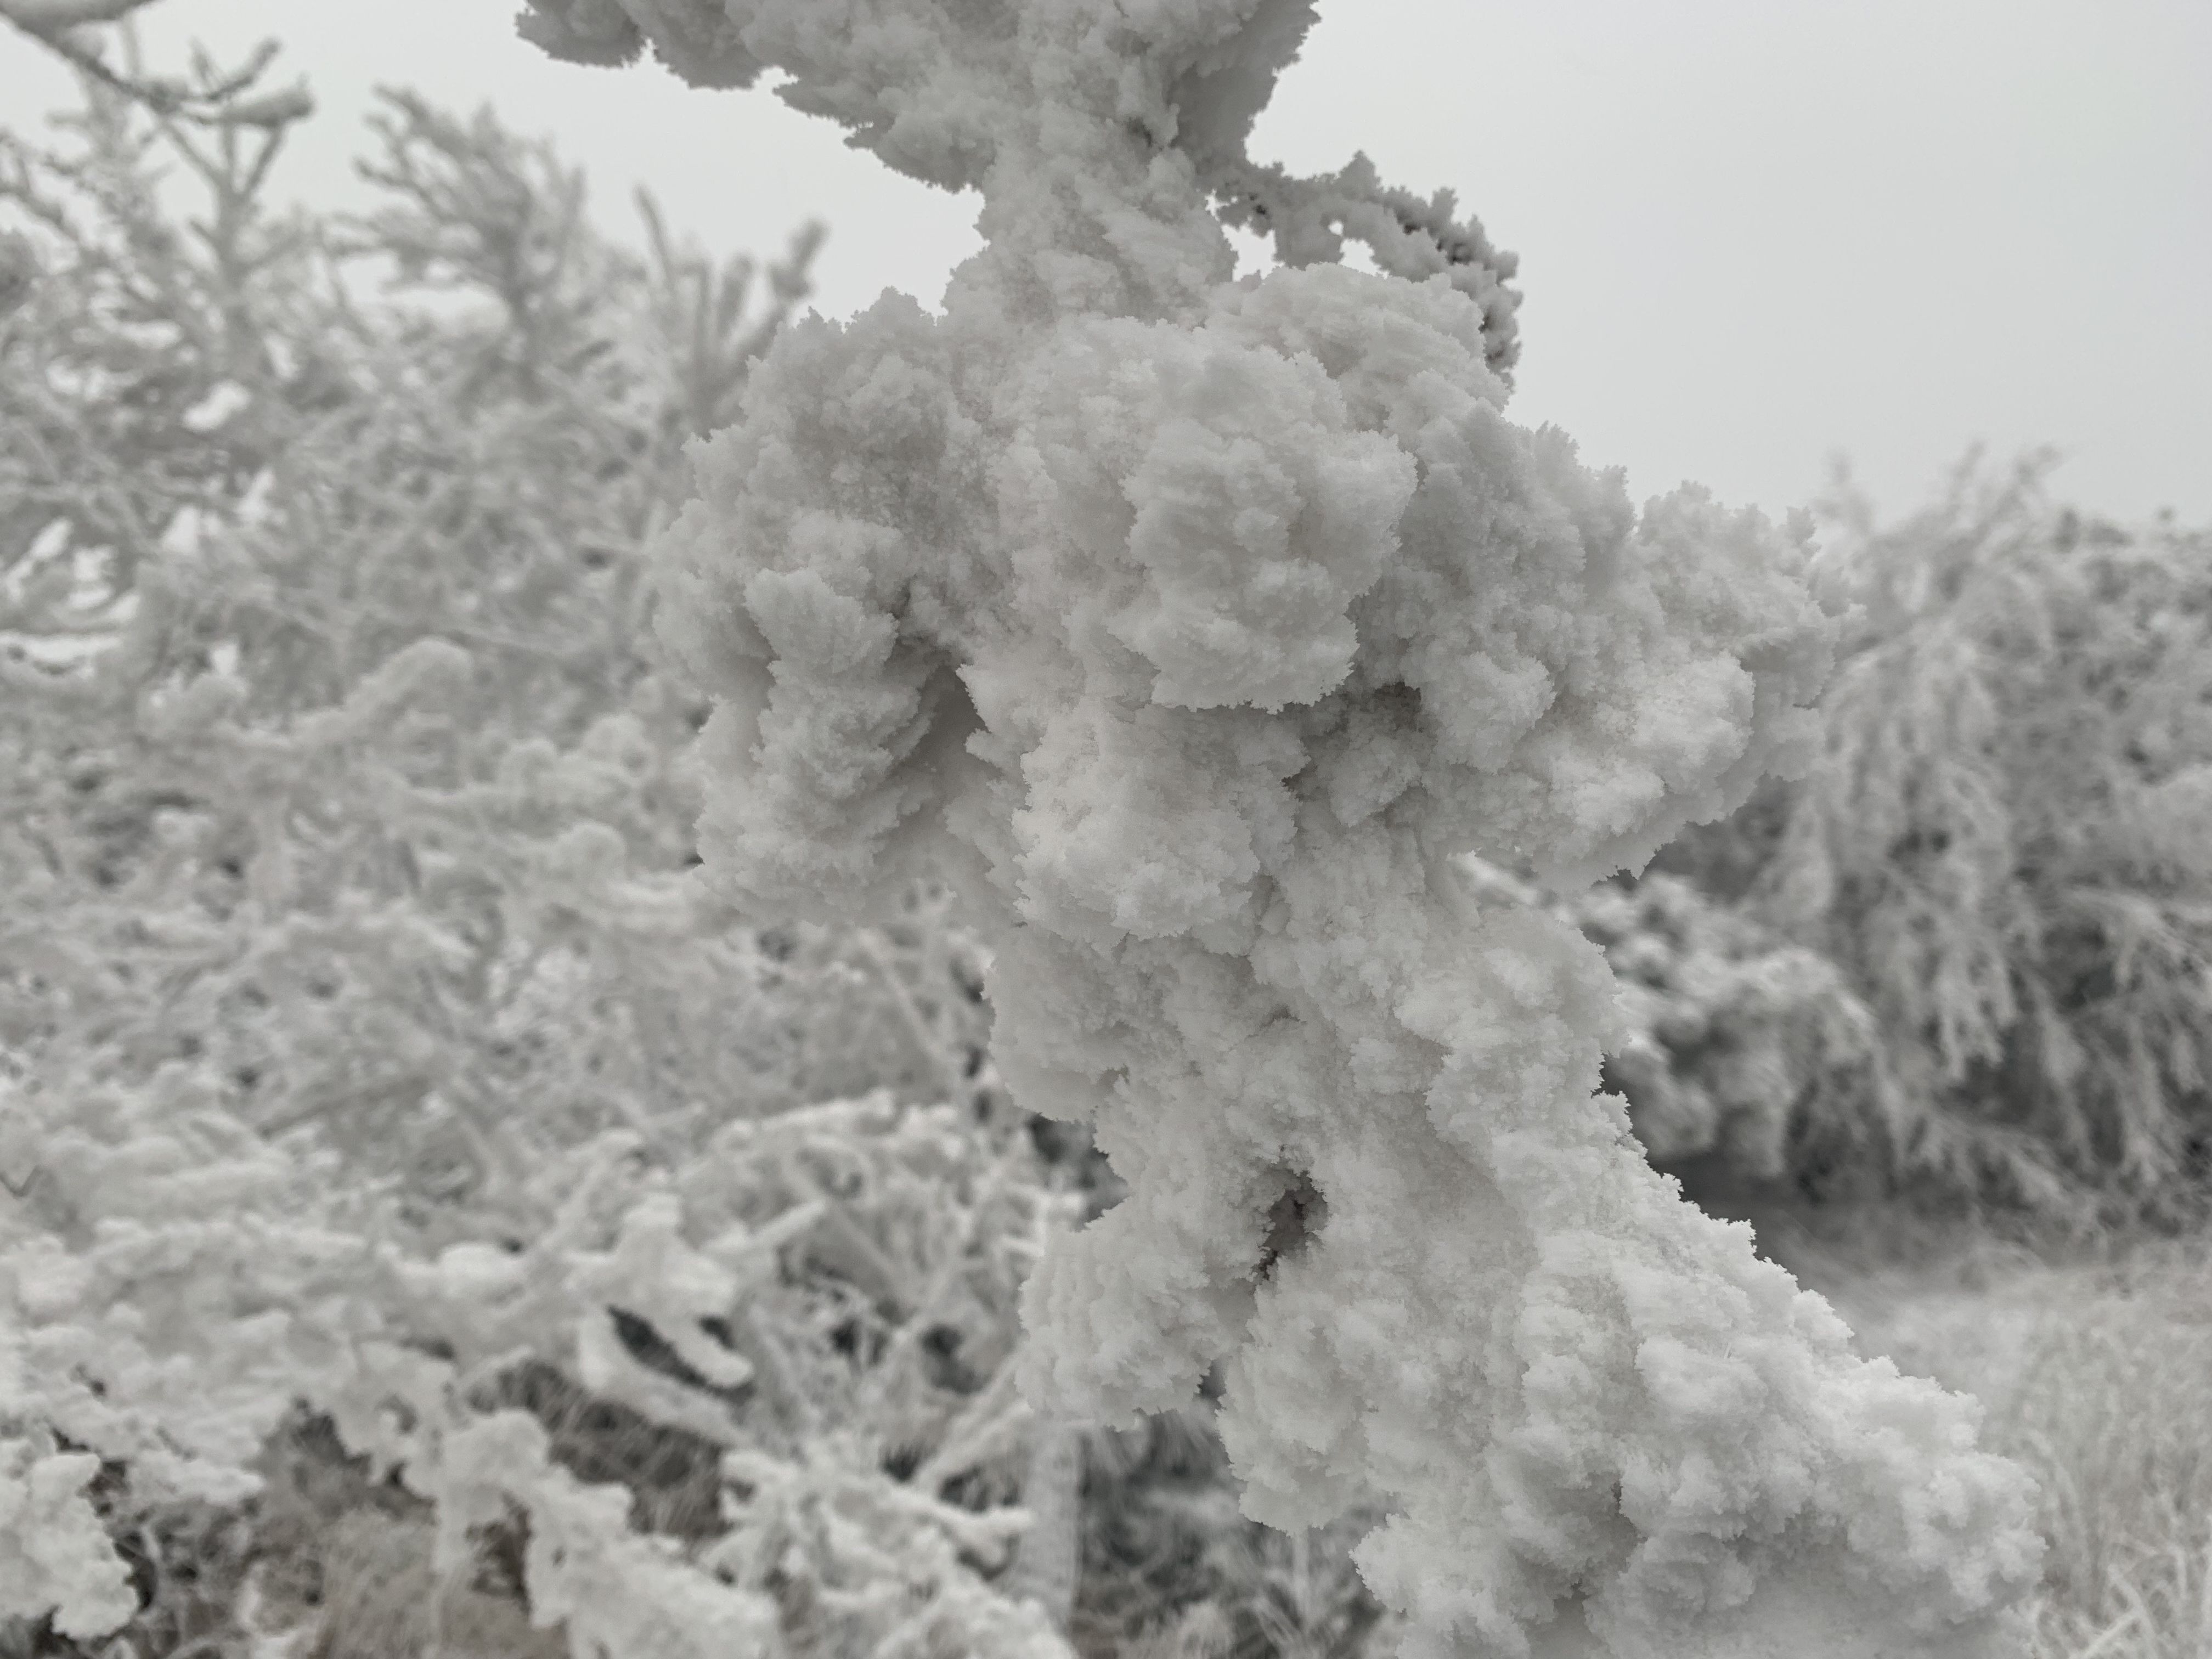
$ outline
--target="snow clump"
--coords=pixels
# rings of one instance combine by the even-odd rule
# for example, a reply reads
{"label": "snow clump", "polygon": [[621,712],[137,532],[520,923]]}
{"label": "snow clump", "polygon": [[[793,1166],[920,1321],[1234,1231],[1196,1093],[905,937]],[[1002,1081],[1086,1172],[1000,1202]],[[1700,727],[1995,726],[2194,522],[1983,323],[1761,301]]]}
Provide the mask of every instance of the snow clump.
{"label": "snow clump", "polygon": [[[1294,1529],[1370,1502],[1390,1515],[1358,1552],[1368,1583],[1407,1620],[1407,1656],[1991,1656],[2013,1651],[2005,1608],[2038,1571],[2026,1476],[1976,1447],[1977,1404],[1853,1355],[1843,1322],[1649,1168],[1598,1068],[1619,1011],[1602,957],[1557,917],[1476,899],[1455,862],[1469,854],[1571,887],[1643,862],[1685,825],[1731,811],[1760,775],[1806,766],[1837,622],[1807,591],[1797,540],[1690,487],[1638,509],[1559,433],[1509,422],[1513,265],[1450,205],[1383,189],[1365,164],[1304,180],[1245,160],[1244,135],[1312,18],[1303,0],[535,0],[525,33],[562,57],[618,62],[647,45],[690,81],[734,87],[779,70],[781,95],[916,179],[981,191],[986,248],[955,274],[940,317],[894,294],[847,324],[814,319],[781,337],[749,383],[743,418],[696,452],[699,497],[661,538],[665,642],[718,708],[704,734],[706,866],[726,895],[763,915],[864,911],[923,872],[956,879],[994,941],[999,1063],[1027,1106],[1090,1124],[1130,1189],[1127,1200],[1051,1250],[1028,1285],[1029,1389],[1058,1409],[1109,1420],[1185,1402],[1217,1362],[1228,1379],[1220,1422],[1255,1518]],[[1239,282],[1224,220],[1271,231],[1282,264]],[[1336,264],[1346,236],[1369,244],[1380,276]]]}

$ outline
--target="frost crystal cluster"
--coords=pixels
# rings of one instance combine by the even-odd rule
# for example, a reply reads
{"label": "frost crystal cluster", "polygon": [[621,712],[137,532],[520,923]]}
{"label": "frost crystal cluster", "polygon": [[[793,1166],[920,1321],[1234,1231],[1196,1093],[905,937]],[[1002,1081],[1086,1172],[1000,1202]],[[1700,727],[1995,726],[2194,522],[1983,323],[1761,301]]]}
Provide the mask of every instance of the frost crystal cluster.
{"label": "frost crystal cluster", "polygon": [[[1508,422],[1512,265],[1450,207],[1382,188],[1364,162],[1310,180],[1246,161],[1243,137],[1312,19],[1303,0],[538,0],[524,33],[567,58],[619,63],[647,45],[693,82],[741,87],[773,68],[788,103],[831,118],[900,172],[981,195],[985,249],[955,275],[940,318],[893,294],[847,325],[814,319],[780,339],[748,386],[743,418],[696,452],[699,497],[663,537],[665,641],[720,705],[707,730],[703,856],[728,895],[764,914],[865,909],[921,872],[952,875],[994,939],[999,1063],[1029,1107],[1089,1123],[1131,1188],[1125,1201],[1049,1253],[1027,1287],[1031,1391],[1069,1413],[1110,1419],[1176,1405],[1223,1365],[1222,1428],[1256,1519],[1300,1529],[1364,1502],[1389,1512],[1357,1557],[1419,1656],[1968,1656],[2008,1651],[2002,1609],[2037,1568],[2023,1475],[1975,1447],[1976,1406],[1852,1354],[1842,1322],[1651,1170],[1598,1074],[1615,991],[1597,950],[1540,908],[1477,898],[1455,862],[1470,853],[1570,886],[1643,861],[1686,823],[1729,811],[1762,774],[1804,765],[1836,626],[1804,586],[1797,543],[1689,488],[1635,511],[1618,476],[1584,469],[1567,437]],[[1238,281],[1224,221],[1271,233],[1281,265]],[[1338,262],[1346,237],[1368,244],[1381,275]]]}

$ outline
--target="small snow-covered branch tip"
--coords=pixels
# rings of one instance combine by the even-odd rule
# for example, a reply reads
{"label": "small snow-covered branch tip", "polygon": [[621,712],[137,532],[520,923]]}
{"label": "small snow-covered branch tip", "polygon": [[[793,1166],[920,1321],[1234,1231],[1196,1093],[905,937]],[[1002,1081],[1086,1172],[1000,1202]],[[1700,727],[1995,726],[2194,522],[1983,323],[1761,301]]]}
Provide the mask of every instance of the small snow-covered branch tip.
{"label": "small snow-covered branch tip", "polygon": [[[568,58],[615,62],[646,45],[693,82],[740,87],[775,69],[779,94],[913,178],[981,192],[985,248],[954,275],[940,318],[895,295],[844,325],[811,319],[778,340],[746,390],[743,417],[696,453],[698,497],[660,538],[663,638],[719,707],[705,731],[704,860],[731,899],[763,913],[866,910],[921,871],[952,878],[991,939],[1000,1066],[1024,1104],[1088,1122],[1130,1189],[1123,1203],[1048,1251],[1025,1290],[1032,1397],[1062,1413],[1109,1418],[1177,1406],[1223,1362],[1222,1429],[1255,1519],[1299,1529],[1369,1502],[1390,1513],[1357,1557],[1418,1655],[1882,1658],[2015,1652],[2002,1611],[2037,1571],[2024,1474],[1975,1447],[1977,1406],[1854,1356],[1840,1320],[1650,1170],[1598,1075],[1615,991],[1596,949],[1540,908],[1479,900],[1459,872],[1471,853],[1569,888],[1644,861],[1686,824],[1728,812],[1763,775],[1806,765],[1838,623],[1807,591],[1800,543],[1690,487],[1635,510],[1618,475],[1586,469],[1566,435],[1508,422],[1511,263],[1451,208],[1382,188],[1365,163],[1304,181],[1247,162],[1245,136],[1313,20],[1310,0],[538,0],[525,32]],[[1273,228],[1281,265],[1239,281],[1222,217]],[[1346,235],[1369,242],[1382,275],[1336,263]]]}
{"label": "small snow-covered branch tip", "polygon": [[[0,0],[0,20],[62,59],[86,82],[121,95],[162,117],[212,129],[257,127],[272,138],[313,112],[313,100],[303,84],[273,91],[260,88],[260,78],[277,53],[275,41],[263,41],[239,70],[224,72],[197,53],[191,79],[149,74],[136,61],[127,31],[137,15],[155,0]],[[128,60],[120,70],[109,63],[97,32],[103,26],[124,27]]]}

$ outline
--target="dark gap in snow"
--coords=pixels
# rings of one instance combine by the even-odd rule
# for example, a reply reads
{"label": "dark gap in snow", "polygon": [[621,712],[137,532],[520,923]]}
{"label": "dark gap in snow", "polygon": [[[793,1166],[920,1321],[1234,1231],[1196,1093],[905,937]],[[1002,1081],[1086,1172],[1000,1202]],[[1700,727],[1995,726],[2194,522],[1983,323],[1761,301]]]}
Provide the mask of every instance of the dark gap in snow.
{"label": "dark gap in snow", "polygon": [[1255,1277],[1267,1279],[1279,1260],[1297,1253],[1326,1223],[1328,1212],[1327,1201],[1307,1172],[1295,1172],[1289,1184],[1271,1206]]}

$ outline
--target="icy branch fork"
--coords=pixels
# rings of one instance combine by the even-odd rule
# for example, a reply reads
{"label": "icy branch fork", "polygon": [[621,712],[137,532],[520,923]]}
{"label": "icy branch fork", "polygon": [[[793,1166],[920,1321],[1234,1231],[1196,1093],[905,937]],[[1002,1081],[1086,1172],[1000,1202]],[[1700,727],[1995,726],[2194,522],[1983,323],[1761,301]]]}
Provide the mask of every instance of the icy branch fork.
{"label": "icy branch fork", "polygon": [[[1028,1106],[1094,1124],[1130,1195],[1045,1259],[1028,1286],[1030,1391],[1064,1412],[1115,1419],[1184,1401],[1217,1359],[1229,1379],[1220,1422],[1255,1518],[1297,1529],[1364,1502],[1389,1512],[1358,1557],[1417,1656],[1993,1656],[2014,1650],[2004,1609],[2038,1569],[2025,1475],[1975,1447],[1977,1404],[1853,1356],[1841,1321],[1647,1166],[1618,1098],[1596,1092],[1614,994],[1595,948],[1534,908],[1476,904],[1454,864],[1474,852],[1569,885],[1640,864],[1684,825],[1730,811],[1760,775],[1806,765],[1835,623],[1805,589],[1800,541],[1687,487],[1635,511],[1618,475],[1584,469],[1564,434],[1508,422],[1513,266],[1450,207],[1385,189],[1362,160],[1330,179],[1297,179],[1245,161],[1245,135],[1312,20],[1303,0],[537,0],[522,31],[556,56],[620,63],[647,46],[693,82],[736,87],[781,70],[780,94],[914,178],[980,192],[985,248],[955,275],[940,318],[893,294],[846,325],[814,319],[781,338],[749,385],[744,417],[696,451],[698,497],[660,540],[665,642],[719,706],[701,741],[711,788],[700,838],[711,878],[759,914],[863,912],[919,873],[954,878],[994,936],[1000,1063]],[[1224,218],[1272,231],[1282,266],[1237,281]],[[1370,243],[1383,276],[1336,264],[1346,234]]]}

